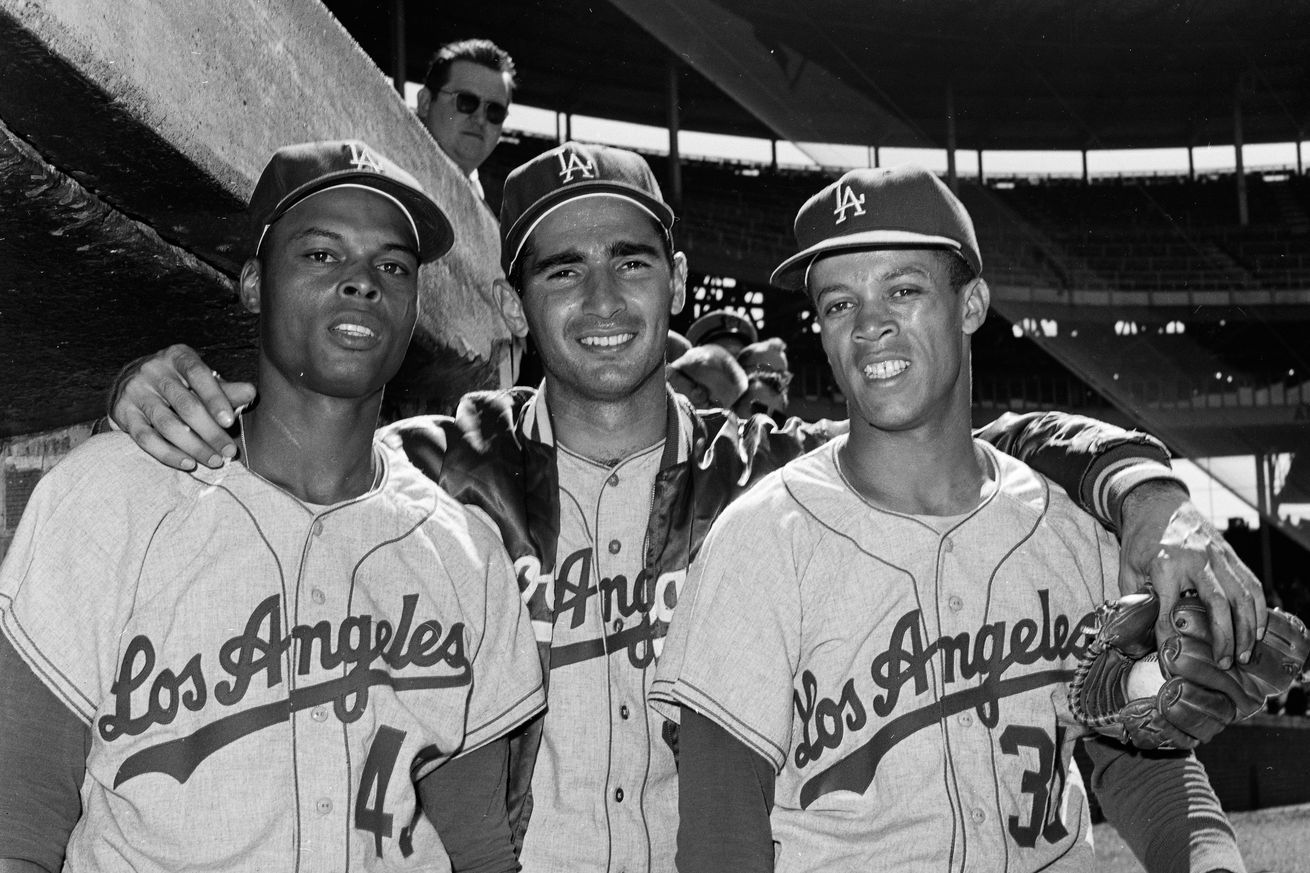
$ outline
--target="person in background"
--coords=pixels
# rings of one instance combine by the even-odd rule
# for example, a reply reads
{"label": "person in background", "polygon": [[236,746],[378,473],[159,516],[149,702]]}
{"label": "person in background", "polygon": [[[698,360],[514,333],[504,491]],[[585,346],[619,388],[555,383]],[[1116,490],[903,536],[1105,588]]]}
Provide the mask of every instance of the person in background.
{"label": "person in background", "polygon": [[498,143],[511,101],[516,72],[513,60],[507,52],[485,39],[467,39],[446,44],[437,51],[429,67],[417,99],[417,115],[442,149],[466,176],[481,198],[486,199],[478,176],[478,169],[490,155]]}
{"label": "person in background", "polygon": [[670,330],[666,344],[666,362],[671,363],[679,358],[686,352],[692,348],[692,345],[683,334]]}
{"label": "person in background", "polygon": [[732,409],[747,388],[747,375],[726,349],[714,344],[692,347],[668,366],[667,374],[669,383],[673,390],[689,398],[697,409]]}
{"label": "person in background", "polygon": [[724,309],[707,313],[694,321],[686,333],[686,337],[693,346],[716,344],[726,348],[734,357],[746,346],[758,341],[758,333],[754,324],[747,318],[735,312]]}
{"label": "person in background", "polygon": [[776,421],[785,421],[789,404],[788,391],[792,378],[786,354],[786,342],[777,337],[770,337],[745,347],[738,353],[737,360],[747,376],[748,386],[737,402],[735,410],[739,416],[760,413],[768,415]]}

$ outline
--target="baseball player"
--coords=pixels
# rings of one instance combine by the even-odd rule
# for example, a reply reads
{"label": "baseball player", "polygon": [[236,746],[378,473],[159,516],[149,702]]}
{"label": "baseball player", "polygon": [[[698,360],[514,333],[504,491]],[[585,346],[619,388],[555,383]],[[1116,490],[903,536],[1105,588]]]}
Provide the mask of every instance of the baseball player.
{"label": "baseball player", "polygon": [[[448,220],[411,177],[360,141],[334,141],[287,146],[272,156],[252,196],[253,254],[240,275],[240,298],[260,319],[259,406],[240,417],[241,462],[185,474],[153,462],[120,433],[91,438],[39,482],[0,574],[0,854],[5,870],[451,870],[517,870],[505,806],[506,733],[544,709],[544,697],[535,646],[510,563],[494,529],[433,485],[396,446],[373,438],[383,387],[400,366],[418,314],[418,266],[445,254],[454,239]],[[490,773],[483,783],[457,776]]]}
{"label": "baseball player", "polygon": [[[1043,476],[970,435],[970,338],[986,317],[989,299],[973,225],[962,205],[937,177],[919,167],[850,171],[807,202],[795,220],[800,253],[784,261],[771,278],[780,287],[805,290],[816,312],[826,355],[847,401],[850,432],[771,475],[721,515],[705,542],[672,626],[651,695],[655,708],[681,720],[679,871],[814,871],[847,870],[1018,871],[1095,869],[1086,789],[1071,757],[1084,732],[1070,717],[1065,691],[1097,605],[1118,595],[1118,547],[1110,535]],[[1232,834],[1194,757],[1147,758],[1121,744],[1088,741],[1102,805],[1151,871],[1243,869]]]}
{"label": "baseball player", "polygon": [[[686,264],[671,242],[673,214],[643,158],[622,150],[566,142],[517,168],[507,180],[501,220],[503,281],[495,289],[508,322],[518,333],[530,328],[546,370],[542,387],[469,395],[452,418],[433,416],[398,424],[393,431],[410,458],[456,498],[483,508],[495,518],[515,565],[547,668],[549,710],[513,738],[510,766],[511,801],[524,871],[673,871],[678,786],[671,726],[643,705],[687,569],[714,517],[763,475],[827,437],[793,421],[782,429],[762,415],[743,421],[721,410],[698,411],[666,386],[664,371],[668,320],[684,303]],[[1126,536],[1152,542],[1153,556],[1170,515],[1185,497],[1170,483],[1130,486],[1166,473],[1163,450],[1151,440],[1089,421],[1054,415],[1007,419],[987,432],[1011,452],[1033,457],[1107,521],[1123,507]],[[248,387],[217,382],[190,350],[175,347],[148,362],[125,383],[114,413],[122,425],[159,458],[179,465],[223,453],[227,440],[218,423],[231,414],[230,399],[249,399]],[[1226,584],[1246,585],[1224,561],[1214,562]],[[1143,500],[1133,497],[1154,486],[1174,497]],[[1171,571],[1192,562],[1182,558],[1156,568]],[[171,446],[146,423],[156,420]]]}

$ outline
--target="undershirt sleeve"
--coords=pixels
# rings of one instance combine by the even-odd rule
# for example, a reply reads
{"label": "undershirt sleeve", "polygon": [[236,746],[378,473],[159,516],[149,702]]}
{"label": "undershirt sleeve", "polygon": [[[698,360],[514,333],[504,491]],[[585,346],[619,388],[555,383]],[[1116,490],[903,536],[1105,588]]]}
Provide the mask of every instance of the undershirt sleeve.
{"label": "undershirt sleeve", "polygon": [[1149,873],[1192,873],[1198,871],[1246,872],[1231,826],[1209,782],[1203,766],[1191,752],[1142,752],[1103,738],[1089,737],[1082,742],[1093,763],[1092,788],[1109,820]]}
{"label": "undershirt sleeve", "polygon": [[453,873],[512,873],[519,870],[512,843],[507,811],[508,739],[502,737],[466,754],[449,761],[420,780],[418,787],[424,813],[435,827],[450,859]]}
{"label": "undershirt sleeve", "polygon": [[21,658],[5,636],[0,633],[0,823],[0,857],[34,862],[49,872],[61,869],[70,833],[82,814],[80,792],[90,745],[90,728],[56,697]]}
{"label": "undershirt sleeve", "polygon": [[773,873],[774,855],[770,818],[774,800],[775,774],[771,763],[711,720],[683,706],[679,739],[679,823],[676,860],[679,873]]}

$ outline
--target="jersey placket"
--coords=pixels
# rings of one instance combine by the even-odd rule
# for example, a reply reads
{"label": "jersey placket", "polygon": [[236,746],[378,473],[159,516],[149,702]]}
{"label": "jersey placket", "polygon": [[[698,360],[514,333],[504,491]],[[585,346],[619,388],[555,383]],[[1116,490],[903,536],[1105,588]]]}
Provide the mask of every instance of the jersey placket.
{"label": "jersey placket", "polygon": [[[647,817],[667,811],[668,822],[656,832],[670,834],[668,869],[672,870],[672,836],[676,827],[676,802],[669,796],[652,803],[648,790],[653,781],[673,785],[673,762],[656,762],[657,773],[652,773],[650,716],[643,702],[655,666],[650,637],[650,587],[643,577],[644,547],[653,484],[662,456],[658,445],[609,469],[560,451],[561,525],[550,697],[542,755],[555,760],[539,760],[533,782],[534,810],[524,848],[524,871],[576,869],[630,873],[646,873],[651,869],[652,835]],[[563,806],[555,811],[541,807],[553,794]],[[586,748],[571,736],[581,730],[592,738]],[[571,781],[572,789],[555,784],[555,773]],[[574,828],[561,845],[559,827]],[[579,869],[571,859],[595,859]],[[584,549],[590,560],[579,560],[578,549]]]}
{"label": "jersey placket", "polygon": [[[299,694],[313,694],[313,688],[341,677],[341,668],[331,671],[323,669],[323,641],[300,637],[289,649],[296,777],[299,812],[299,873],[348,869],[346,836],[350,831],[349,771],[346,765],[326,768],[324,761],[341,760],[348,727],[337,717],[332,700],[316,700],[308,707],[297,707],[295,697]],[[317,515],[306,530],[299,574],[291,591],[291,615],[284,617],[283,634],[293,626],[313,626],[322,622],[329,628],[338,629],[347,611],[347,589],[340,582],[346,572],[340,560],[333,557],[333,512]],[[325,643],[334,648],[338,643],[334,633]]]}
{"label": "jersey placket", "polygon": [[[963,828],[963,869],[981,869],[980,863],[994,867],[996,860],[1006,858],[1006,845],[994,794],[988,795],[983,791],[995,785],[995,771],[991,759],[992,741],[986,735],[989,729],[978,710],[969,709],[947,716],[945,728],[951,743],[951,772]],[[963,536],[957,528],[943,536],[939,548],[939,579],[941,602],[942,635],[969,640],[968,651],[949,653],[956,663],[946,668],[954,674],[954,682],[948,692],[959,693],[983,683],[987,677],[982,672],[967,680],[962,676],[964,660],[973,657],[987,612],[986,592],[977,587],[976,570],[971,585],[970,560],[962,547]]]}
{"label": "jersey placket", "polygon": [[650,857],[649,834],[643,815],[644,792],[650,764],[650,723],[644,702],[654,665],[649,628],[650,616],[649,585],[642,585],[644,542],[655,472],[660,453],[656,452],[616,467],[601,490],[596,509],[596,572],[601,584],[610,579],[609,592],[601,590],[601,612],[606,642],[606,668],[609,692],[610,748],[606,789],[610,826],[610,870],[616,873],[634,873],[647,870]]}

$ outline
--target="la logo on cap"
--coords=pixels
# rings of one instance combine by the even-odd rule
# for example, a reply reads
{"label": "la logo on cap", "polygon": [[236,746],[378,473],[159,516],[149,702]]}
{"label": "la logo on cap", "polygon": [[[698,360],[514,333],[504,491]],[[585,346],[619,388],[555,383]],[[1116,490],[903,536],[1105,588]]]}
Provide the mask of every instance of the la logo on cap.
{"label": "la logo on cap", "polygon": [[580,173],[583,179],[595,178],[596,172],[594,161],[585,158],[574,150],[568,150],[557,155],[560,168],[559,176],[564,184],[574,181],[574,173]]}
{"label": "la logo on cap", "polygon": [[864,195],[856,195],[853,189],[848,185],[843,185],[839,182],[836,189],[836,195],[837,205],[833,212],[837,217],[834,224],[839,225],[847,219],[847,211],[853,209],[856,216],[864,216],[867,212],[863,207],[866,199]]}
{"label": "la logo on cap", "polygon": [[350,163],[353,168],[360,171],[365,170],[378,173],[382,173],[382,168],[375,155],[367,148],[355,143],[348,143],[352,155]]}

